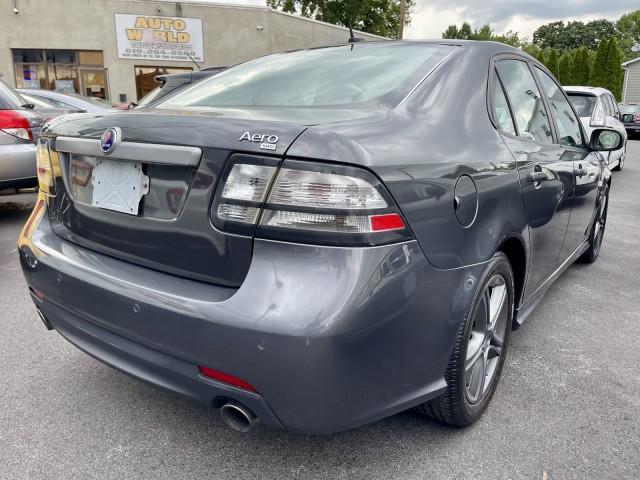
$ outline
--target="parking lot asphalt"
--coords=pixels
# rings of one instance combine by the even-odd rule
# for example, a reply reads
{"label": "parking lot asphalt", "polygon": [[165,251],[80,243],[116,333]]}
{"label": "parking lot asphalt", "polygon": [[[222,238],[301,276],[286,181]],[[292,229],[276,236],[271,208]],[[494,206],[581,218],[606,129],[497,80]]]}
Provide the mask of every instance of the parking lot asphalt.
{"label": "parking lot asphalt", "polygon": [[76,349],[54,332],[47,332],[37,317],[20,270],[15,243],[36,196],[32,194],[0,197],[0,479],[177,479],[181,478],[236,479],[275,478],[514,479],[640,479],[640,307],[640,141],[629,142],[626,169],[614,173],[608,220],[602,253],[594,265],[574,265],[558,280],[526,324],[514,333],[503,376],[490,408],[478,424],[463,430],[454,430],[425,419],[412,410],[349,432],[325,436],[300,436],[261,427],[248,434],[235,433],[220,421],[218,414],[111,369]]}

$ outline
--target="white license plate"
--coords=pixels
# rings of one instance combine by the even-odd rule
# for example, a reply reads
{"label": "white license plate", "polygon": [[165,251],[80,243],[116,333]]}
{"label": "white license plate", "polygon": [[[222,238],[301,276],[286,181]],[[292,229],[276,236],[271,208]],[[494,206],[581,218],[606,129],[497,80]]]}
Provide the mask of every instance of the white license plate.
{"label": "white license plate", "polygon": [[92,205],[99,208],[120,212],[133,215],[138,215],[140,200],[149,192],[149,178],[143,174],[141,163],[105,159],[97,157],[95,167],[92,173],[92,182],[93,188]]}

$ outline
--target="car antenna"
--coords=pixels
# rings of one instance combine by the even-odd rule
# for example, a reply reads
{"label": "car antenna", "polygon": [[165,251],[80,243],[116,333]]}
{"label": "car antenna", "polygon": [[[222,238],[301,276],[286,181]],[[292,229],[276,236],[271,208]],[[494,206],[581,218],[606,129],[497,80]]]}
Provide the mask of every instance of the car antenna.
{"label": "car antenna", "polygon": [[201,70],[201,66],[196,62],[194,58],[189,52],[185,52],[186,54],[193,63],[194,63],[198,70],[199,71]]}
{"label": "car antenna", "polygon": [[363,40],[362,38],[355,37],[354,34],[353,30],[351,25],[348,26],[350,35],[348,42],[349,43],[351,44],[359,42]]}

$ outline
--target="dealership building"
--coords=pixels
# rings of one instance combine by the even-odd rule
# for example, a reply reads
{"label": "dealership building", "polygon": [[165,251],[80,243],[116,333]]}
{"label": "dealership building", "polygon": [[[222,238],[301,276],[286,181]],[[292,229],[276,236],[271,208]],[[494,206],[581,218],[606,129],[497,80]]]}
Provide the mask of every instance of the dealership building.
{"label": "dealership building", "polygon": [[[16,88],[38,88],[105,98],[117,103],[136,101],[155,87],[153,77],[159,74],[184,72],[202,67],[228,66],[267,54],[295,49],[345,43],[349,36],[348,29],[259,6],[234,5],[192,1],[174,2],[155,0],[0,0],[0,79]],[[380,38],[356,31],[357,36],[368,40]]]}

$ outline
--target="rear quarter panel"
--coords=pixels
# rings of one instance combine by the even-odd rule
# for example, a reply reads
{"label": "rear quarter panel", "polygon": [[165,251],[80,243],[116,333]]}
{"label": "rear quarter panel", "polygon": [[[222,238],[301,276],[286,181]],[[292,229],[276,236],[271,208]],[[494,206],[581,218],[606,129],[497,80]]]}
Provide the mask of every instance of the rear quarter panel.
{"label": "rear quarter panel", "polygon": [[[287,157],[310,158],[361,164],[375,172],[384,182],[401,209],[431,264],[439,269],[452,269],[488,261],[503,241],[510,237],[517,236],[527,249],[528,239],[523,202],[514,158],[491,123],[488,113],[486,95],[491,50],[470,46],[455,53],[423,82],[416,91],[385,117],[374,121],[346,123],[334,126],[308,128],[287,152]],[[468,175],[476,185],[478,206],[475,221],[468,227],[462,226],[456,217],[454,194],[456,183],[462,175]]]}

